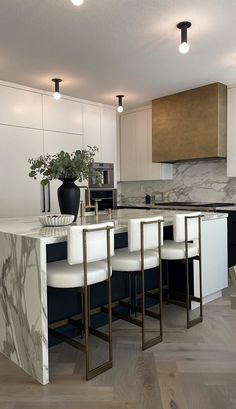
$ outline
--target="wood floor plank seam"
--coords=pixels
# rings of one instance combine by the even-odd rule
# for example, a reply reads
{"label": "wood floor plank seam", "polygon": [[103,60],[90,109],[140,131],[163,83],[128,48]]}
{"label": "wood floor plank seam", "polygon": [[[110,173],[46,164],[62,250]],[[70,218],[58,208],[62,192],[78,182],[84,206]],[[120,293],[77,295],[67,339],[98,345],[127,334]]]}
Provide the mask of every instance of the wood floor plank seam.
{"label": "wood floor plank seam", "polygon": [[[112,369],[88,382],[84,379],[85,367],[84,355],[65,344],[58,345],[50,349],[50,373],[51,383],[43,387],[36,382],[15,365],[0,354],[0,409],[137,409],[236,409],[236,311],[230,308],[230,295],[233,289],[226,289],[223,297],[210,303],[204,307],[204,322],[189,330],[185,328],[186,313],[184,309],[171,305],[164,305],[164,342],[142,353],[140,345],[141,338],[140,329],[118,320],[113,325],[113,345],[114,365]],[[106,350],[102,341],[90,337],[94,363],[106,355]],[[149,335],[154,333],[152,325],[157,325],[148,320]]]}

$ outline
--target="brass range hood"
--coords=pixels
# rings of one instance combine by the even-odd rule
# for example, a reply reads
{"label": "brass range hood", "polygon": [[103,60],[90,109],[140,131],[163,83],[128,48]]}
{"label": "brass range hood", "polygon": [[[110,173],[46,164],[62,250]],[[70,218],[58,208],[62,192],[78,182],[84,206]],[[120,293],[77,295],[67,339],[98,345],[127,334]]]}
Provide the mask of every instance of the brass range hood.
{"label": "brass range hood", "polygon": [[227,122],[227,89],[226,85],[219,83],[215,83],[164,97],[156,99],[152,101],[152,158],[153,162],[173,162],[183,160],[211,158],[226,158]]}

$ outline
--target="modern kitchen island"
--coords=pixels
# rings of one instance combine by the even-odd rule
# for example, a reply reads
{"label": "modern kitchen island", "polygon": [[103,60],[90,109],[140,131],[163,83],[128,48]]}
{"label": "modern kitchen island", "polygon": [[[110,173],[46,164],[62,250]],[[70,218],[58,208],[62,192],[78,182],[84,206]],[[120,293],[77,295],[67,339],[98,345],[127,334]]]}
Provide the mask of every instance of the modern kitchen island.
{"label": "modern kitchen island", "polygon": [[[67,237],[67,227],[42,227],[36,216],[31,218],[7,219],[0,219],[0,348],[0,352],[11,360],[42,384],[47,384],[49,380],[48,349],[48,313],[47,290],[47,262],[48,246],[55,246],[55,252],[59,243],[66,243]],[[204,301],[208,302],[215,298],[220,297],[223,289],[228,286],[227,258],[227,214],[221,213],[206,213],[203,218],[202,233],[203,292]],[[122,209],[113,211],[110,216],[105,212],[100,212],[98,218],[87,216],[82,219],[78,218],[77,224],[90,224],[113,220],[117,237],[126,234],[128,221],[132,218],[149,217],[156,215],[163,215],[165,227],[173,225],[173,216],[177,211],[160,210]],[[194,263],[194,293],[197,297],[197,283],[195,278],[198,266]]]}

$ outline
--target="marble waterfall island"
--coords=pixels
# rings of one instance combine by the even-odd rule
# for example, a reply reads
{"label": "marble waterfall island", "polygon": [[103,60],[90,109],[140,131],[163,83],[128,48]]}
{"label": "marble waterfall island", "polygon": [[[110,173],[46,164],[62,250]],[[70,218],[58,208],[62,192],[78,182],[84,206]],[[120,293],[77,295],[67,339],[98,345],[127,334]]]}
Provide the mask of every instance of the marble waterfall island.
{"label": "marble waterfall island", "polygon": [[[0,219],[0,345],[0,352],[15,363],[42,384],[47,384],[49,380],[48,351],[48,316],[47,293],[47,252],[48,246],[54,246],[67,241],[67,228],[63,227],[49,228],[42,228],[36,216],[35,218],[7,219]],[[203,219],[202,252],[203,250],[203,294],[206,302],[221,294],[222,288],[227,287],[227,214],[219,213],[206,213]],[[173,224],[173,215],[177,212],[168,210],[121,209],[113,211],[110,218],[106,212],[100,212],[98,220],[92,215],[82,219],[78,219],[77,224],[89,224],[106,221],[114,220],[116,237],[121,237],[127,230],[128,220],[132,218],[149,217],[155,215],[164,215],[164,226],[169,226]]]}
{"label": "marble waterfall island", "polygon": [[49,382],[48,369],[48,346],[47,323],[47,293],[46,260],[46,248],[43,242],[38,239],[16,234],[0,232],[0,261],[1,265],[0,280],[0,351],[41,383],[45,384]]}

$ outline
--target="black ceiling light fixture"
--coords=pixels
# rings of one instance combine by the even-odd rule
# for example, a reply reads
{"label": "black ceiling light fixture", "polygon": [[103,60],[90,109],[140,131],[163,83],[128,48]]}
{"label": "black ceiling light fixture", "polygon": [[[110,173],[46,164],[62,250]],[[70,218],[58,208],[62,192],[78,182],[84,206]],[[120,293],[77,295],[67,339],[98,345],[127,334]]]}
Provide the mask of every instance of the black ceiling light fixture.
{"label": "black ceiling light fixture", "polygon": [[61,97],[59,86],[59,85],[62,81],[62,79],[57,78],[53,78],[55,79],[52,79],[52,83],[53,81],[55,85],[55,90],[53,95],[54,99],[59,100]]}
{"label": "black ceiling light fixture", "polygon": [[124,95],[117,95],[116,97],[118,100],[117,112],[122,113],[124,108],[123,109],[123,104],[122,100],[124,97]]}
{"label": "black ceiling light fixture", "polygon": [[76,6],[81,6],[84,2],[84,0],[71,0],[72,4]]}
{"label": "black ceiling light fixture", "polygon": [[187,21],[183,21],[177,24],[177,28],[181,30],[181,42],[179,46],[179,50],[182,54],[186,54],[189,50],[189,45],[187,41],[187,29],[191,27],[191,22]]}

